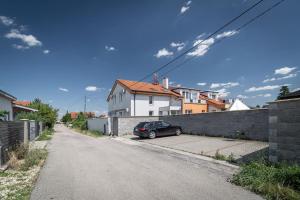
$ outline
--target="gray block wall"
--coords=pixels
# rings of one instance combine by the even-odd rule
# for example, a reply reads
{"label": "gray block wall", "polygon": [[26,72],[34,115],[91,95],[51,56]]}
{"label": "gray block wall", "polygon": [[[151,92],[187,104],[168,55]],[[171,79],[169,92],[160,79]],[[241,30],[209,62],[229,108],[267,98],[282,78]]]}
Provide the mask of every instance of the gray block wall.
{"label": "gray block wall", "polygon": [[216,136],[237,138],[241,138],[264,141],[268,141],[268,109],[252,109],[254,110],[234,111],[216,112],[184,115],[164,116],[159,118],[173,125],[178,125],[182,127],[184,133],[199,135]]}
{"label": "gray block wall", "polygon": [[[119,136],[127,134],[132,134],[134,128],[138,123],[148,121],[152,121],[159,120],[159,117],[155,116],[150,116],[142,117],[136,116],[138,117],[121,117],[113,119],[112,126],[114,126],[115,127],[111,129],[115,132],[112,133]],[[116,128],[117,127],[119,128]]]}
{"label": "gray block wall", "polygon": [[295,162],[300,164],[300,98],[297,99],[283,100],[271,102],[269,108],[269,143],[269,160],[272,162],[278,162],[282,161]]}

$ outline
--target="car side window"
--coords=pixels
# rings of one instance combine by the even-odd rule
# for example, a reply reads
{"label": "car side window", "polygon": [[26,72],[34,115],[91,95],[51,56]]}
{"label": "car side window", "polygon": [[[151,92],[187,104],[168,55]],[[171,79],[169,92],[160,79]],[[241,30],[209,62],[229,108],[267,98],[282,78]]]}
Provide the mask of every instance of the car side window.
{"label": "car side window", "polygon": [[161,122],[162,127],[167,127],[171,125],[165,122]]}
{"label": "car side window", "polygon": [[161,128],[162,127],[162,123],[159,121],[160,122],[155,122],[155,127],[157,128]]}

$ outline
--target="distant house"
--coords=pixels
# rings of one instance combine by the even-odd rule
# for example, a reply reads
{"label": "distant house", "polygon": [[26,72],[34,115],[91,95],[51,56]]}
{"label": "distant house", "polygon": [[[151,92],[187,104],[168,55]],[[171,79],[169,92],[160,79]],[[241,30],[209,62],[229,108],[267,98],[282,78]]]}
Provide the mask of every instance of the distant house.
{"label": "distant house", "polygon": [[249,110],[250,108],[240,100],[239,99],[235,99],[235,100],[228,109],[228,111],[232,111],[243,110]]}
{"label": "distant house", "polygon": [[[70,112],[71,118],[72,120],[77,119],[78,116],[80,112]],[[95,117],[95,113],[93,112],[85,112],[84,115],[88,118],[94,118]]]}
{"label": "distant house", "polygon": [[200,96],[202,91],[198,89],[183,87],[170,87],[172,91],[174,91],[178,93],[183,97],[182,100],[182,114],[187,114],[198,113],[207,112],[208,110],[207,102],[206,99],[202,99]]}
{"label": "distant house", "polygon": [[8,93],[2,90],[0,90],[0,110],[2,111],[6,111],[8,114],[5,116],[1,118],[1,120],[8,121],[12,121],[13,119],[13,101],[17,100],[15,99],[17,98]]}
{"label": "distant house", "polygon": [[168,80],[164,78],[163,84],[155,83],[140,82],[128,80],[120,80],[116,80],[107,98],[108,106],[108,116],[112,117],[117,116],[149,116],[168,115],[172,115],[181,114],[181,110],[182,98],[180,94],[176,92],[169,89]]}

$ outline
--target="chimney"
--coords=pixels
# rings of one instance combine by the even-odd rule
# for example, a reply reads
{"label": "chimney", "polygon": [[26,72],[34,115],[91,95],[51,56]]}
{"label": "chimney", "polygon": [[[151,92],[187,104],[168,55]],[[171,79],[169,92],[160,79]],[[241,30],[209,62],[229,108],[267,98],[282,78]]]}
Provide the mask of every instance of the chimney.
{"label": "chimney", "polygon": [[162,84],[165,89],[169,89],[169,82],[167,77],[164,77],[162,83]]}

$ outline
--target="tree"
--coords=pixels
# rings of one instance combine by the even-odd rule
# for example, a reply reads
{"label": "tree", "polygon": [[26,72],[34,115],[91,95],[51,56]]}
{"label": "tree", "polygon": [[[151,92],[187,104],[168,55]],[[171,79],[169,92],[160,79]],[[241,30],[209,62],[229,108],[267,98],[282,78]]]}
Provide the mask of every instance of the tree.
{"label": "tree", "polygon": [[68,113],[68,110],[67,113],[62,117],[61,121],[65,123],[71,122],[72,120],[71,115],[72,114]]}
{"label": "tree", "polygon": [[82,130],[87,130],[87,120],[86,116],[82,113],[84,112],[80,112],[77,117],[72,123],[72,126],[76,128],[80,128]]}
{"label": "tree", "polygon": [[289,90],[288,86],[282,86],[280,90],[280,92],[277,98],[277,100],[278,100],[285,96],[289,94]]}
{"label": "tree", "polygon": [[36,112],[24,112],[20,113],[17,115],[17,119],[27,119],[31,120],[42,121],[48,128],[52,128],[54,125],[56,121],[58,115],[57,114],[58,110],[47,104],[43,103],[42,102],[40,99],[37,98],[29,104],[28,107],[39,110]]}

